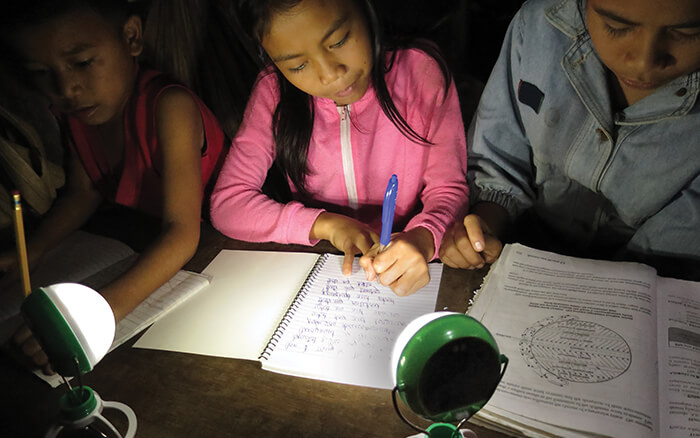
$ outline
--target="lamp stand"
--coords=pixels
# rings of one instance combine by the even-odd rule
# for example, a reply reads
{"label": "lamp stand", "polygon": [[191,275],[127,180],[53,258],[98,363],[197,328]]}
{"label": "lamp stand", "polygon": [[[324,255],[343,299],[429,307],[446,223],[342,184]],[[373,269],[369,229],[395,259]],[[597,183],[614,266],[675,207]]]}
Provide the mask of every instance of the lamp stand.
{"label": "lamp stand", "polygon": [[[95,431],[95,436],[104,436],[118,438],[133,438],[136,432],[137,420],[134,411],[128,406],[120,402],[108,401],[103,401],[97,393],[88,386],[79,386],[62,395],[59,400],[60,412],[58,422],[53,424],[45,434],[45,438],[56,438],[65,428],[66,432],[74,430]],[[111,409],[121,412],[126,418],[128,422],[127,432],[123,435],[102,415],[103,409]]]}

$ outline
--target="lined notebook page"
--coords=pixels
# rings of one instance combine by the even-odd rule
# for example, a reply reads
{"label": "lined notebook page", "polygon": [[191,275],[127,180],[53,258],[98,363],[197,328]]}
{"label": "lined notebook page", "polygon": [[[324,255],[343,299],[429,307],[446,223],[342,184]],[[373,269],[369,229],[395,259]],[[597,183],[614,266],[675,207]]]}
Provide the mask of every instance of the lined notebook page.
{"label": "lined notebook page", "polygon": [[442,264],[434,263],[429,265],[431,280],[429,284],[410,296],[400,297],[376,281],[368,281],[356,258],[352,276],[345,277],[342,273],[342,256],[327,255],[326,261],[305,286],[304,290],[285,319],[261,358],[263,368],[281,373],[355,385],[389,389],[393,388],[391,369],[391,356],[394,343],[402,329],[416,317],[434,311],[442,272]]}

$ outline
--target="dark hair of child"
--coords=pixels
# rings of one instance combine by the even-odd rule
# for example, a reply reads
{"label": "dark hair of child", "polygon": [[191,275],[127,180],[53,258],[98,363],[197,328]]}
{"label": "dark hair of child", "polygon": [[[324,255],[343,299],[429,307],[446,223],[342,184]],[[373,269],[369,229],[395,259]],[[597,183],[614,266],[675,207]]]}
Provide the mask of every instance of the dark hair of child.
{"label": "dark hair of child", "polygon": [[130,4],[124,0],[63,0],[59,1],[51,0],[23,0],[8,2],[3,7],[3,13],[0,19],[0,26],[5,34],[18,29],[39,24],[43,22],[70,12],[88,9],[93,11],[115,26],[119,30],[131,13]]}
{"label": "dark hair of child", "polygon": [[0,19],[0,58],[6,66],[8,71],[15,75],[22,84],[31,88],[30,84],[23,82],[28,79],[19,68],[23,61],[18,58],[11,46],[11,39],[14,32],[30,27],[36,26],[55,18],[76,11],[89,10],[94,12],[111,24],[116,32],[120,32],[126,20],[138,10],[137,6],[124,0],[21,0],[21,1],[4,2]]}
{"label": "dark hair of child", "polygon": [[223,130],[230,139],[234,137],[241,122],[249,94],[261,65],[254,51],[247,45],[242,43],[243,38],[234,9],[234,4],[226,0],[150,0],[144,28],[144,52],[140,59],[142,63],[158,70],[169,73],[193,91],[207,104],[219,121]]}
{"label": "dark hair of child", "polygon": [[[276,73],[280,91],[280,99],[273,117],[273,128],[276,147],[276,162],[282,173],[288,176],[299,192],[306,193],[304,182],[309,170],[306,163],[314,119],[313,97],[293,86],[277,69]],[[422,50],[437,61],[445,81],[445,94],[451,81],[451,75],[446,63],[434,44],[422,40],[402,41],[397,38],[384,40],[379,20],[372,5],[369,0],[353,0],[365,18],[372,43],[372,57],[373,63],[370,75],[377,98],[384,113],[404,136],[418,143],[431,144],[428,140],[413,130],[398,111],[387,88],[384,75],[392,69],[397,48],[416,48]],[[267,65],[271,64],[260,44],[273,14],[286,11],[299,4],[302,0],[239,0],[237,14],[244,31],[250,42],[256,44]],[[390,54],[389,61],[385,62],[388,53]]]}

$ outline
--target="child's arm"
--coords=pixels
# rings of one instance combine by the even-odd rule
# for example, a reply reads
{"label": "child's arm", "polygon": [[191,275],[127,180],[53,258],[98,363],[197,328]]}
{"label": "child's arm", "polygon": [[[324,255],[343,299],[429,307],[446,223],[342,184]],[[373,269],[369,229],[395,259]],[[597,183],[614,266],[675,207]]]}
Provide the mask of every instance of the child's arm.
{"label": "child's arm", "polygon": [[202,191],[200,151],[204,140],[203,124],[198,106],[187,91],[177,88],[169,88],[162,93],[158,100],[156,110],[156,132],[163,160],[163,197],[162,230],[160,234],[140,256],[134,265],[120,277],[100,291],[107,300],[114,312],[116,321],[120,320],[149,295],[173,276],[193,255],[199,242]]}
{"label": "child's arm", "polygon": [[653,215],[646,219],[634,233],[621,252],[617,257],[627,260],[634,260],[649,264],[655,267],[661,276],[669,276],[696,281],[700,280],[700,175],[696,175],[687,185],[675,195],[671,201]]}
{"label": "child's arm", "polygon": [[276,157],[272,115],[277,104],[276,76],[272,73],[262,75],[255,87],[248,102],[244,119],[223,165],[211,197],[211,220],[215,228],[231,238],[253,242],[266,242],[271,241],[286,244],[314,245],[316,241],[311,238],[311,231],[316,220],[324,209],[310,208],[297,201],[282,204],[270,198],[261,191],[268,171]]}
{"label": "child's arm", "polygon": [[412,93],[414,100],[403,110],[405,114],[411,114],[407,121],[427,138],[432,144],[424,146],[423,152],[426,157],[426,165],[415,171],[421,171],[424,184],[419,196],[423,209],[409,221],[403,232],[392,236],[392,244],[380,255],[374,250],[361,259],[361,264],[371,279],[377,274],[381,283],[390,286],[398,295],[409,295],[429,282],[427,263],[437,256],[442,237],[449,225],[466,211],[468,192],[466,177],[466,166],[467,156],[465,134],[455,85],[452,81],[445,92],[445,83],[437,63],[423,53],[412,65],[408,74],[415,83]]}
{"label": "child's arm", "polygon": [[476,113],[473,118],[467,135],[469,148],[468,177],[470,184],[473,211],[461,221],[457,221],[444,236],[439,256],[449,266],[461,268],[480,268],[486,263],[492,263],[500,254],[502,247],[501,240],[505,230],[512,220],[532,205],[535,197],[532,170],[535,166],[532,160],[532,149],[523,126],[518,103],[515,98],[520,77],[520,63],[523,56],[522,11],[511,21],[498,59],[484,90]]}
{"label": "child's arm", "polygon": [[[172,88],[163,92],[158,102],[156,113],[157,134],[163,157],[163,197],[162,232],[142,254],[130,269],[100,291],[111,307],[117,322],[122,319],[142,301],[174,275],[193,255],[199,240],[202,184],[201,179],[200,151],[203,140],[203,127],[199,109],[190,95],[181,89]],[[76,186],[51,212],[32,241],[45,238],[46,242],[38,241],[32,249],[37,251],[48,248],[48,243],[57,241],[56,235],[69,229],[77,229],[94,211],[99,204],[99,196],[83,170],[76,173]],[[21,352],[48,374],[52,374],[46,356],[26,326],[21,326],[13,336],[13,341]],[[48,228],[52,225],[56,226],[53,231]]]}

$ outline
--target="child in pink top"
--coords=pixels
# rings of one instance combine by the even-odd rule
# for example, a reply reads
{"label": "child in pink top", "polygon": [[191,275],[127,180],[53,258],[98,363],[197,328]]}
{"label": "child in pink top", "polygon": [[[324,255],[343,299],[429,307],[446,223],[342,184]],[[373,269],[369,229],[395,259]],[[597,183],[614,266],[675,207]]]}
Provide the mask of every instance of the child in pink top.
{"label": "child in pink top", "polygon": [[[468,191],[465,179],[466,149],[463,125],[455,87],[439,57],[417,49],[386,51],[379,41],[376,20],[367,2],[302,0],[293,6],[280,7],[277,1],[239,1],[239,18],[253,27],[247,32],[260,43],[271,63],[258,78],[247,107],[244,120],[224,164],[211,199],[211,219],[216,228],[233,238],[251,241],[271,241],[311,245],[324,238],[345,253],[344,273],[350,273],[355,254],[364,254],[360,261],[370,280],[376,276],[399,295],[408,295],[429,282],[427,263],[436,256],[443,233],[456,217],[465,212]],[[399,184],[392,244],[379,254],[378,236],[384,192],[391,174],[398,175]],[[278,203],[261,192],[268,169],[277,164],[289,180],[294,200],[286,204]]]}

